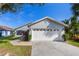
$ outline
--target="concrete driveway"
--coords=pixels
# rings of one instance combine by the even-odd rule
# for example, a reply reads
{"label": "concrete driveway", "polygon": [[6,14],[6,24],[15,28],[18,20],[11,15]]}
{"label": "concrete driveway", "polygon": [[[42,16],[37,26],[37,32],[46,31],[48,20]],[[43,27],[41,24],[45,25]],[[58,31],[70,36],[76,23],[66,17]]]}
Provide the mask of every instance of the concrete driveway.
{"label": "concrete driveway", "polygon": [[45,42],[32,42],[32,54],[30,55],[35,56],[79,56],[79,48],[68,44],[64,42],[56,42],[49,41]]}

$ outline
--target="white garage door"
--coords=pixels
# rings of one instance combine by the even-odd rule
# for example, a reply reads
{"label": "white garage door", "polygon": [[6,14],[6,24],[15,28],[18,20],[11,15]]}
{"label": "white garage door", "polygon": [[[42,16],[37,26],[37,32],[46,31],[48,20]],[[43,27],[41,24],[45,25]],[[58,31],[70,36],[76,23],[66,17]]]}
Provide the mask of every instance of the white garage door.
{"label": "white garage door", "polygon": [[57,39],[59,35],[59,31],[58,30],[46,29],[35,29],[33,30],[32,31],[32,41],[47,41],[45,40],[49,41],[52,40],[56,40]]}

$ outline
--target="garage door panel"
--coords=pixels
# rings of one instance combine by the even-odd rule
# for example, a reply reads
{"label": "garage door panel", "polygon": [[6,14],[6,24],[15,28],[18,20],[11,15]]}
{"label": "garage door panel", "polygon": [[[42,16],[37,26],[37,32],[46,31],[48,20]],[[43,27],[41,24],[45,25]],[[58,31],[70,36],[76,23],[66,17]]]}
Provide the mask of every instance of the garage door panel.
{"label": "garage door panel", "polygon": [[55,40],[59,35],[57,34],[60,32],[56,31],[33,31],[32,29],[32,41],[42,41],[47,40],[47,41],[51,40]]}

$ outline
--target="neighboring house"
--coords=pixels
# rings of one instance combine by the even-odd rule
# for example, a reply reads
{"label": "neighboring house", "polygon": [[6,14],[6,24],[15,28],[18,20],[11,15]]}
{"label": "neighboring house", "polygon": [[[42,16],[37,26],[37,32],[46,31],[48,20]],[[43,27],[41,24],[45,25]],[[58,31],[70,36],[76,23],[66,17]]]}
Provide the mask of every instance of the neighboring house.
{"label": "neighboring house", "polygon": [[12,28],[10,28],[6,26],[1,26],[0,24],[0,37],[4,36],[4,37],[6,36],[10,36],[12,33]]}
{"label": "neighboring house", "polygon": [[[63,40],[62,36],[64,33],[64,27],[68,27],[69,26],[61,22],[59,22],[49,17],[45,17],[29,25],[24,26],[21,28],[19,29],[25,30],[27,31],[29,28],[30,32],[31,36],[32,34],[32,39],[30,40],[35,41],[49,41],[58,40],[62,40],[63,42],[64,38]],[[22,28],[23,28],[24,29],[22,29]]]}

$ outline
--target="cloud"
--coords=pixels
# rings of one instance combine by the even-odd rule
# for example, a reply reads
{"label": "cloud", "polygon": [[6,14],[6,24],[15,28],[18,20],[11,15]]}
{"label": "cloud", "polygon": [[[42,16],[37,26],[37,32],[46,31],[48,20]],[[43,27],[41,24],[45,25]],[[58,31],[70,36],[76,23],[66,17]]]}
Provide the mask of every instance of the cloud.
{"label": "cloud", "polygon": [[30,17],[34,17],[34,14],[33,13],[29,13],[28,16]]}
{"label": "cloud", "polygon": [[5,17],[4,20],[7,21],[11,21],[11,18],[7,17]]}

